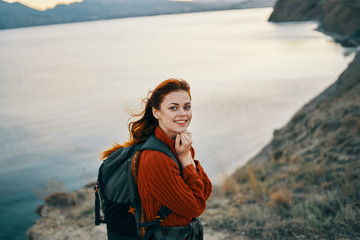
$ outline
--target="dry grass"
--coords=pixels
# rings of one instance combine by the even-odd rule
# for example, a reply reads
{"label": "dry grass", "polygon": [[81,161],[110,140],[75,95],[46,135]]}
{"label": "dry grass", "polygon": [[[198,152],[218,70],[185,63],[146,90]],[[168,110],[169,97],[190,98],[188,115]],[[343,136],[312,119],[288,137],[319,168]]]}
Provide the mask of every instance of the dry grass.
{"label": "dry grass", "polygon": [[226,177],[222,184],[222,187],[220,189],[220,194],[223,195],[227,195],[229,194],[234,195],[238,195],[240,192],[240,186],[236,180],[231,176],[227,176],[229,177]]}
{"label": "dry grass", "polygon": [[57,180],[53,179],[48,179],[47,181],[35,188],[36,187],[31,188],[35,193],[37,197],[41,198],[41,199],[45,200],[47,196],[53,193],[65,193],[66,191],[65,185],[64,181]]}
{"label": "dry grass", "polygon": [[[325,97],[309,103],[296,114],[287,125],[281,129],[274,131],[274,136],[269,146],[261,156],[269,156],[263,163],[259,164],[250,163],[238,170],[220,186],[224,191],[218,191],[219,195],[212,196],[209,202],[208,211],[212,212],[212,217],[207,219],[207,224],[213,228],[230,231],[235,236],[241,236],[241,239],[347,239],[360,239],[360,110],[358,72],[360,62],[358,56],[347,70],[347,74],[341,75],[334,93],[335,97]],[[210,202],[218,198],[227,199],[224,204],[212,205]],[[344,86],[351,83],[353,86]],[[208,216],[205,211],[204,217]]]}
{"label": "dry grass", "polygon": [[[245,239],[342,239],[360,239],[360,161],[342,162],[329,164],[330,159],[325,159],[311,163],[297,158],[292,165],[270,162],[261,165],[249,164],[240,169],[234,174],[225,179],[216,195],[212,196],[208,209],[212,214],[206,221],[211,227],[218,230],[225,229],[236,235],[240,235]],[[212,206],[211,201],[218,198],[225,198],[229,200],[223,205]],[[205,211],[204,219],[207,213]]]}
{"label": "dry grass", "polygon": [[272,204],[275,206],[284,207],[288,207],[290,204],[292,200],[291,194],[290,194],[288,190],[280,188],[272,193],[271,194],[270,196]]}

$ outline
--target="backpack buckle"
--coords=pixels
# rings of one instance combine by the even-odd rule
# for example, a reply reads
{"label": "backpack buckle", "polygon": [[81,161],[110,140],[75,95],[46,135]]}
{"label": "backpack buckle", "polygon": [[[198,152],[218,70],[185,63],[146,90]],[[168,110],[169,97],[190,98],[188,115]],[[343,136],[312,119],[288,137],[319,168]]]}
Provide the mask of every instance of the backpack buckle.
{"label": "backpack buckle", "polygon": [[161,223],[165,221],[166,217],[167,216],[156,216],[153,218],[158,219],[159,219],[159,223],[160,221]]}
{"label": "backpack buckle", "polygon": [[135,215],[135,212],[136,208],[133,208],[130,204],[130,207],[128,211],[130,213],[134,215]]}

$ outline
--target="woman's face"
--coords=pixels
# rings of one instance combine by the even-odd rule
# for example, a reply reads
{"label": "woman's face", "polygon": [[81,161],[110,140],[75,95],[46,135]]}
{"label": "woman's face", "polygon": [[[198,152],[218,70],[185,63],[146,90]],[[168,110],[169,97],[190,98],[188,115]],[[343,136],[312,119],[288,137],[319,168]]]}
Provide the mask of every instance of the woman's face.
{"label": "woman's face", "polygon": [[186,91],[181,90],[172,92],[165,96],[161,104],[159,109],[152,108],[154,117],[158,120],[159,126],[171,139],[175,139],[177,133],[186,131],[191,121],[192,117],[191,102],[190,97]]}

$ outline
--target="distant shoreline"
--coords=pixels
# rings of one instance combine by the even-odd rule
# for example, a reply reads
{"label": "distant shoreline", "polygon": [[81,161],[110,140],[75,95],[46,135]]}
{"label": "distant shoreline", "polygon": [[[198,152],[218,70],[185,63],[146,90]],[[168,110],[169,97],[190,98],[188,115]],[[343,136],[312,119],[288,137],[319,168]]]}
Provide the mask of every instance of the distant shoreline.
{"label": "distant shoreline", "polygon": [[257,8],[268,8],[274,5],[275,0],[263,0],[235,2],[231,3],[216,2],[212,3],[194,2],[175,2],[166,0],[153,2],[140,1],[132,2],[131,0],[118,3],[111,2],[103,3],[100,1],[94,0],[92,1],[85,1],[68,5],[59,5],[54,8],[43,11],[33,9],[19,3],[8,3],[0,0],[0,29],[7,29],[58,24],[95,21],[102,20],[126,18],[143,17],[178,14],[233,10]]}
{"label": "distant shoreline", "polygon": [[251,9],[255,9],[272,8],[270,7],[260,7],[258,8],[248,8],[228,9],[209,10],[201,11],[188,12],[174,13],[156,14],[150,15],[130,16],[114,18],[104,19],[89,20],[79,21],[68,22],[58,23],[52,23],[39,25],[25,26],[16,27],[8,28],[0,28],[0,31],[3,31],[17,29],[25,28],[38,27],[46,26],[59,25],[65,24],[82,23],[95,22],[100,21],[104,21],[122,19],[138,18],[147,17],[163,16],[172,15],[192,14],[195,13],[203,13],[214,12],[227,11],[246,10]]}

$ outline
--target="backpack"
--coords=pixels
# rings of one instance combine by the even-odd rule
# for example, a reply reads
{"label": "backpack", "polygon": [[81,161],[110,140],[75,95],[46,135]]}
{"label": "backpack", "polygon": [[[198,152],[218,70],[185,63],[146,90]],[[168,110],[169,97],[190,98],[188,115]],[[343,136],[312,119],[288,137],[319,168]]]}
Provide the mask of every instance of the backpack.
{"label": "backpack", "polygon": [[[103,161],[99,168],[97,182],[94,188],[95,192],[95,225],[102,223],[107,223],[108,240],[118,240],[122,239],[131,240],[137,240],[141,239],[141,227],[149,227],[143,239],[149,239],[164,220],[172,212],[169,208],[162,206],[155,220],[151,222],[140,223],[141,211],[141,202],[137,187],[136,181],[132,172],[133,158],[136,152],[147,149],[159,151],[165,154],[176,162],[180,170],[179,174],[181,175],[181,168],[170,148],[152,134],[145,142],[127,147],[122,148],[112,153],[108,158]],[[104,215],[104,219],[100,215],[100,204]]]}

